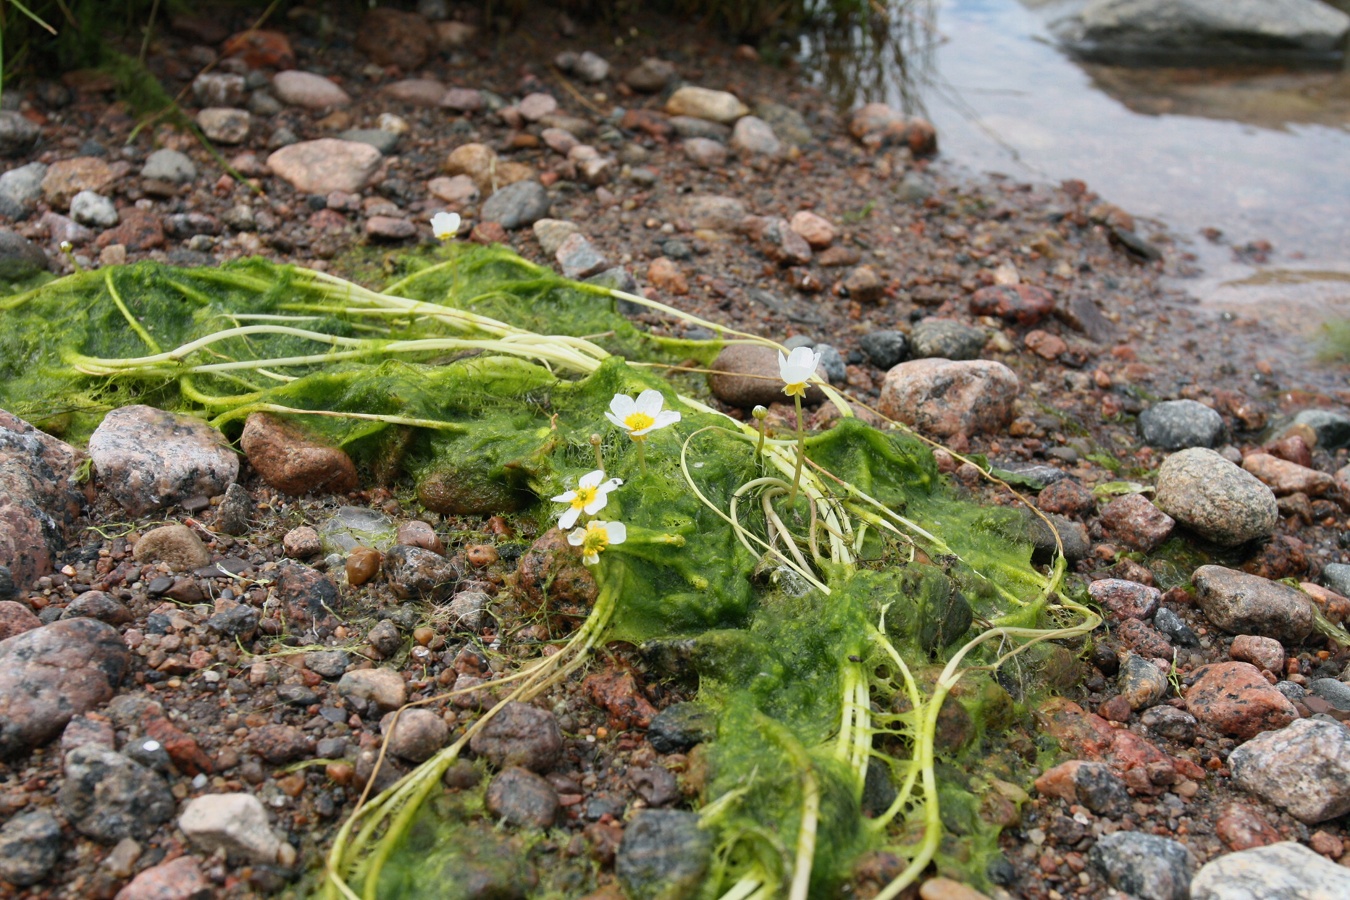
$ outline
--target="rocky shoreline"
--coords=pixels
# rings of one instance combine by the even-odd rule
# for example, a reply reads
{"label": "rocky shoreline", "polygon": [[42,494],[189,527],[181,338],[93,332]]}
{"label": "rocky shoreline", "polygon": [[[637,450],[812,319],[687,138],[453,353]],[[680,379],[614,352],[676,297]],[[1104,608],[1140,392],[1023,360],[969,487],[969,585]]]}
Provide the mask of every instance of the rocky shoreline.
{"label": "rocky shoreline", "polygon": [[[362,279],[383,257],[431,243],[430,215],[445,208],[464,216],[463,240],[502,243],[573,278],[601,278],[711,320],[819,351],[827,379],[859,402],[945,443],[938,465],[971,498],[1010,504],[967,458],[980,453],[1047,516],[1070,562],[1071,585],[1105,615],[1097,638],[1061,652],[1061,698],[1029,715],[1006,741],[1022,768],[986,787],[981,815],[1003,827],[1004,858],[986,874],[996,897],[1222,897],[1239,876],[1263,895],[1343,884],[1350,791],[1350,700],[1342,626],[1349,605],[1350,397],[1301,390],[1300,372],[1265,352],[1257,322],[1212,322],[1158,284],[1185,254],[1076,182],[1053,187],[954,178],[935,160],[932,128],[879,105],[840,112],[787,73],[682,24],[644,18],[622,33],[540,12],[502,36],[460,8],[422,3],[428,18],[381,9],[355,27],[298,17],[276,31],[239,36],[228,15],[178,20],[157,42],[153,66],[243,182],[186,133],[164,126],[128,142],[135,120],[96,73],[7,85],[0,127],[0,275],[156,260],[199,266],[260,254]],[[402,486],[382,487],[345,457],[255,413],[234,446],[201,421],[133,405],[110,413],[83,451],[0,412],[0,891],[23,897],[267,897],[301,890],[389,744],[375,779],[381,787],[461,734],[492,697],[485,689],[390,717],[406,703],[485,684],[560,636],[560,625],[534,612],[542,585],[584,615],[585,571],[558,534],[530,517],[431,513]],[[481,789],[490,816],[510,827],[477,833],[485,858],[465,864],[486,896],[644,896],[654,880],[700,865],[688,839],[702,728],[684,686],[617,644],[581,678],[500,717],[445,778],[454,791]],[[771,426],[791,431],[793,410],[756,375],[777,376],[774,357],[731,347],[716,364],[710,392],[736,418],[763,402]],[[849,882],[854,896],[871,896],[903,866],[881,854],[861,861]],[[675,318],[633,309],[633,321],[658,334],[704,336]],[[922,897],[970,897],[972,889],[935,877]],[[1035,769],[1042,738],[1062,748],[1055,766]],[[555,870],[590,873],[570,888],[549,880]],[[810,424],[828,427],[829,406],[817,406]]]}

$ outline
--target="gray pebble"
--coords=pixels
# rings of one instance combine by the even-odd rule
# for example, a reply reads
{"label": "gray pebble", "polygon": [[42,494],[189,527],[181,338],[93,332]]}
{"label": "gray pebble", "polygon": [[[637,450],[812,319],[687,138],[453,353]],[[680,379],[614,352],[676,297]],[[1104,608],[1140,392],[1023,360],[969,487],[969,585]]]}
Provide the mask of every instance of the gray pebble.
{"label": "gray pebble", "polygon": [[526,180],[513,183],[502,188],[487,199],[481,206],[481,219],[485,222],[495,222],[509,230],[527,226],[548,215],[550,203],[546,190],[538,182]]}
{"label": "gray pebble", "polygon": [[1300,411],[1294,418],[1294,423],[1307,425],[1312,428],[1317,440],[1317,446],[1332,452],[1343,447],[1350,446],[1350,416],[1328,410],[1312,409]]}
{"label": "gray pebble", "polygon": [[28,152],[35,146],[41,134],[40,129],[21,114],[10,110],[2,110],[0,114],[0,157],[16,157]]}
{"label": "gray pebble", "polygon": [[398,146],[401,136],[395,133],[378,129],[349,129],[337,135],[339,139],[366,144],[375,148],[384,156],[390,156]]}
{"label": "gray pebble", "polygon": [[949,319],[926,318],[915,325],[910,338],[912,359],[941,358],[953,360],[972,360],[978,358],[988,338],[986,330]]}
{"label": "gray pebble", "polygon": [[886,371],[909,358],[909,338],[904,332],[893,330],[882,330],[865,333],[859,340],[859,345],[875,367]]}
{"label": "gray pebble", "polygon": [[1104,875],[1111,886],[1140,900],[1187,900],[1196,861],[1188,848],[1176,841],[1155,835],[1126,831],[1120,831],[1101,838],[1088,854],[1091,864]]}
{"label": "gray pebble", "polygon": [[1350,684],[1333,678],[1319,678],[1313,680],[1308,687],[1310,693],[1326,701],[1334,708],[1339,711],[1350,712]]}
{"label": "gray pebble", "polygon": [[821,353],[820,365],[825,371],[829,382],[834,385],[843,385],[847,379],[847,373],[844,359],[836,348],[828,344],[821,343],[816,345],[815,349]]}
{"label": "gray pebble", "polygon": [[59,858],[61,845],[61,826],[54,816],[44,808],[16,814],[0,828],[0,880],[19,887],[25,887],[36,883],[44,878]]}
{"label": "gray pebble", "polygon": [[1168,451],[1195,447],[1212,448],[1218,441],[1223,431],[1223,420],[1216,411],[1194,400],[1175,400],[1158,403],[1141,413],[1138,419],[1139,429],[1145,444]]}
{"label": "gray pebble", "polygon": [[713,847],[713,835],[700,827],[697,813],[677,810],[644,809],[637,812],[628,823],[615,862],[615,872],[630,897],[660,897],[669,900],[682,900],[696,896],[707,872]]}
{"label": "gray pebble", "polygon": [[41,183],[47,172],[47,165],[37,162],[7,171],[0,178],[0,201],[10,205],[18,213],[6,212],[12,218],[17,218],[31,211],[42,196]]}
{"label": "gray pebble", "polygon": [[141,170],[142,177],[158,181],[164,181],[176,184],[186,184],[196,179],[198,173],[195,165],[189,157],[178,151],[165,148],[151,153]]}
{"label": "gray pebble", "polygon": [[48,260],[44,252],[35,244],[15,232],[0,229],[0,280],[20,280],[47,270]]}

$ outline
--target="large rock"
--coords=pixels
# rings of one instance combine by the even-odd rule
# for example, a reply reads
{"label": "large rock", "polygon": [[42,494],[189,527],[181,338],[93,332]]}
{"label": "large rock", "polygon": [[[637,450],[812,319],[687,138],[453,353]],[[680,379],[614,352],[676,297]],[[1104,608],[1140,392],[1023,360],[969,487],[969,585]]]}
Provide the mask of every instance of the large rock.
{"label": "large rock", "polygon": [[365,143],[326,138],[300,142],[278,149],[267,158],[267,165],[275,175],[290,183],[298,191],[308,194],[328,194],[334,192],[358,193],[363,189],[379,169],[382,157],[379,150]]}
{"label": "large rock", "polygon": [[1236,58],[1326,58],[1340,53],[1350,26],[1350,16],[1316,0],[1113,0],[1089,0],[1080,13],[1052,25],[1058,36],[1070,46],[1089,55],[1113,58],[1173,59],[1177,57],[1228,62]]}
{"label": "large rock", "polygon": [[1003,364],[991,361],[959,361],[931,358],[900,363],[887,373],[880,395],[879,408],[883,414],[927,433],[943,437],[995,432],[1005,427],[1012,418],[1013,401],[1018,395],[1020,387],[1017,376]]}
{"label": "large rock", "polygon": [[1307,595],[1296,589],[1258,576],[1219,566],[1209,565],[1197,568],[1191,578],[1197,590],[1196,600],[1210,622],[1233,634],[1252,634],[1297,644],[1311,632],[1314,622],[1314,605]]}
{"label": "large rock", "polygon": [[7,569],[10,586],[0,592],[0,598],[10,590],[25,590],[35,579],[50,572],[61,554],[86,501],[84,490],[72,480],[84,456],[79,451],[0,409],[0,568]]}
{"label": "large rock", "polygon": [[1199,720],[1226,734],[1232,734],[1245,739],[1286,726],[1299,716],[1297,710],[1285,696],[1268,682],[1253,665],[1243,662],[1220,662],[1201,667],[1194,682],[1185,695],[1187,710]]}
{"label": "large rock", "polygon": [[59,621],[0,641],[0,759],[13,759],[57,736],[73,716],[89,711],[109,700],[130,666],[130,653],[115,628],[93,618],[79,618]]}
{"label": "large rock", "polygon": [[221,433],[200,419],[176,414],[141,405],[120,408],[109,412],[89,440],[89,452],[100,484],[132,515],[140,515],[175,504],[192,497],[221,495],[237,478],[239,460]]}
{"label": "large rock", "polygon": [[1191,900],[1337,900],[1346,897],[1347,869],[1292,841],[1284,841],[1218,857],[1202,867],[1191,882]]}
{"label": "large rock", "polygon": [[1272,535],[1279,520],[1279,512],[1274,494],[1265,484],[1210,449],[1190,448],[1173,454],[1164,461],[1158,473],[1155,503],[1163,512],[1210,540],[1223,546],[1235,546]]}
{"label": "large rock", "polygon": [[72,749],[64,759],[64,776],[58,798],[63,811],[74,827],[83,834],[102,843],[111,844],[126,838],[145,839],[173,815],[175,800],[164,778],[155,771],[105,747],[91,744]]}
{"label": "large rock", "polygon": [[1310,825],[1325,821],[1350,812],[1350,731],[1338,723],[1314,719],[1300,719],[1279,730],[1265,732],[1244,743],[1231,753],[1229,763],[1235,783]]}

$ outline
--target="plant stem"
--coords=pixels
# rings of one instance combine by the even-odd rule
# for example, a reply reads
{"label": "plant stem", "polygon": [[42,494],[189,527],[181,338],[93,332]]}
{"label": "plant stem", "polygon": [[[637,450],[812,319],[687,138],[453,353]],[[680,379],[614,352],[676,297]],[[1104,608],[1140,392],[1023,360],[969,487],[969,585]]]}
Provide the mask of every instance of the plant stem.
{"label": "plant stem", "polygon": [[801,395],[794,395],[796,413],[798,437],[798,444],[793,478],[787,502],[790,509],[794,505],[799,486],[803,460],[805,456],[805,436]]}

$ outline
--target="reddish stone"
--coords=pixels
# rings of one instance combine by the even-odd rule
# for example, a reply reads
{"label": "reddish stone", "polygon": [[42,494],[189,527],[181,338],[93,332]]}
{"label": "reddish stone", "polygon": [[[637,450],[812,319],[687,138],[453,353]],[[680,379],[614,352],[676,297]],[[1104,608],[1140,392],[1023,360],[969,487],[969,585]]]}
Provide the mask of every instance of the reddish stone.
{"label": "reddish stone", "polygon": [[1057,359],[1069,349],[1068,344],[1058,336],[1042,330],[1037,329],[1028,333],[1024,339],[1024,343],[1027,349],[1044,359],[1051,360]]}
{"label": "reddish stone", "polygon": [[1234,639],[1229,652],[1230,657],[1234,660],[1250,663],[1260,669],[1278,673],[1282,671],[1286,652],[1280,642],[1271,638],[1253,635],[1239,635]]}
{"label": "reddish stone", "polygon": [[380,66],[397,66],[407,72],[421,67],[429,56],[434,34],[427,19],[419,15],[386,7],[376,7],[365,14],[358,27],[355,47]]}
{"label": "reddish stone", "polygon": [[1129,701],[1123,695],[1117,695],[1108,700],[1099,707],[1098,714],[1108,721],[1123,723],[1128,722],[1133,711]]}
{"label": "reddish stone", "polygon": [[1117,634],[1126,645],[1138,655],[1154,659],[1171,659],[1173,651],[1171,644],[1161,633],[1146,623],[1138,619],[1126,619],[1117,630]]}
{"label": "reddish stone", "polygon": [[225,41],[222,50],[222,57],[240,57],[249,68],[256,69],[266,68],[282,70],[294,68],[296,63],[294,52],[287,37],[282,32],[267,30],[250,30],[233,35]]}
{"label": "reddish stone", "polygon": [[970,300],[970,311],[977,315],[988,315],[997,316],[1011,323],[1029,327],[1037,324],[1053,311],[1055,306],[1054,296],[1044,288],[1026,284],[998,285],[982,288],[974,293]]}
{"label": "reddish stone", "polygon": [[1306,545],[1299,539],[1290,535],[1278,534],[1267,541],[1253,557],[1243,564],[1242,571],[1272,581],[1278,581],[1287,577],[1303,575],[1309,570],[1309,563]]}
{"label": "reddish stone", "polygon": [[0,601],[0,641],[41,626],[41,620],[27,607],[15,601]]}
{"label": "reddish stone", "polygon": [[657,711],[644,697],[630,671],[611,670],[606,672],[592,674],[585,679],[583,686],[593,702],[607,710],[612,718],[628,727],[646,728]]}
{"label": "reddish stone", "polygon": [[1102,524],[1115,538],[1134,549],[1149,552],[1164,542],[1171,534],[1175,526],[1175,521],[1141,494],[1128,494],[1112,501],[1101,509]]}
{"label": "reddish stone", "polygon": [[1334,479],[1332,475],[1265,453],[1255,453],[1244,457],[1242,467],[1270,487],[1277,497],[1301,492],[1310,497],[1321,496],[1333,487]]}
{"label": "reddish stone", "polygon": [[341,449],[322,445],[301,432],[298,426],[264,413],[253,413],[247,418],[240,443],[252,466],[271,487],[292,495],[299,495],[315,491],[346,492],[356,489],[359,483],[355,466],[349,456]]}
{"label": "reddish stone", "polygon": [[155,709],[146,713],[141,722],[142,730],[146,736],[159,742],[178,770],[185,775],[210,774],[214,771],[212,762],[193,737],[180,729]]}
{"label": "reddish stone", "polygon": [[1311,450],[1301,434],[1291,434],[1269,444],[1263,449],[1272,456],[1306,468],[1311,468],[1313,463]]}
{"label": "reddish stone", "polygon": [[120,211],[121,222],[113,228],[103,232],[96,241],[96,246],[102,248],[115,244],[124,245],[128,251],[143,251],[165,246],[165,235],[161,218],[151,210],[129,207]]}
{"label": "reddish stone", "polygon": [[1298,713],[1288,699],[1271,685],[1253,665],[1243,662],[1209,664],[1197,670],[1197,678],[1185,695],[1187,710],[1198,719],[1226,733],[1248,740],[1261,732],[1282,728],[1298,717]]}
{"label": "reddish stone", "polygon": [[1094,581],[1089,584],[1088,591],[1091,599],[1102,605],[1120,619],[1147,619],[1157,610],[1162,594],[1158,589],[1131,581],[1113,578]]}
{"label": "reddish stone", "polygon": [[669,123],[669,116],[657,110],[638,108],[630,108],[625,113],[620,123],[620,127],[629,131],[640,131],[652,136],[660,138],[668,138],[674,133],[674,129]]}
{"label": "reddish stone", "polygon": [[140,873],[116,894],[114,900],[205,900],[215,894],[215,890],[195,859],[190,856],[180,856],[168,862],[161,863]]}
{"label": "reddish stone", "polygon": [[496,222],[480,222],[474,226],[470,234],[470,240],[481,245],[504,244],[509,242],[509,237],[504,227]]}
{"label": "reddish stone", "polygon": [[429,523],[417,520],[402,523],[398,526],[396,543],[411,546],[419,547],[443,554],[445,549],[443,543]]}
{"label": "reddish stone", "polygon": [[1303,591],[1329,620],[1335,624],[1342,624],[1350,615],[1350,599],[1317,584],[1309,582],[1303,582],[1299,585]]}
{"label": "reddish stone", "polygon": [[1075,480],[1068,478],[1064,478],[1044,488],[1037,497],[1037,505],[1042,511],[1069,516],[1077,516],[1089,511],[1095,506],[1095,499],[1091,491]]}
{"label": "reddish stone", "polygon": [[1279,833],[1254,809],[1244,804],[1235,803],[1229,805],[1220,816],[1215,825],[1215,833],[1227,848],[1235,852],[1273,844],[1281,840]]}
{"label": "reddish stone", "polygon": [[675,263],[665,257],[659,257],[650,263],[647,274],[648,281],[658,290],[675,295],[685,295],[689,293],[689,286],[687,278]]}

